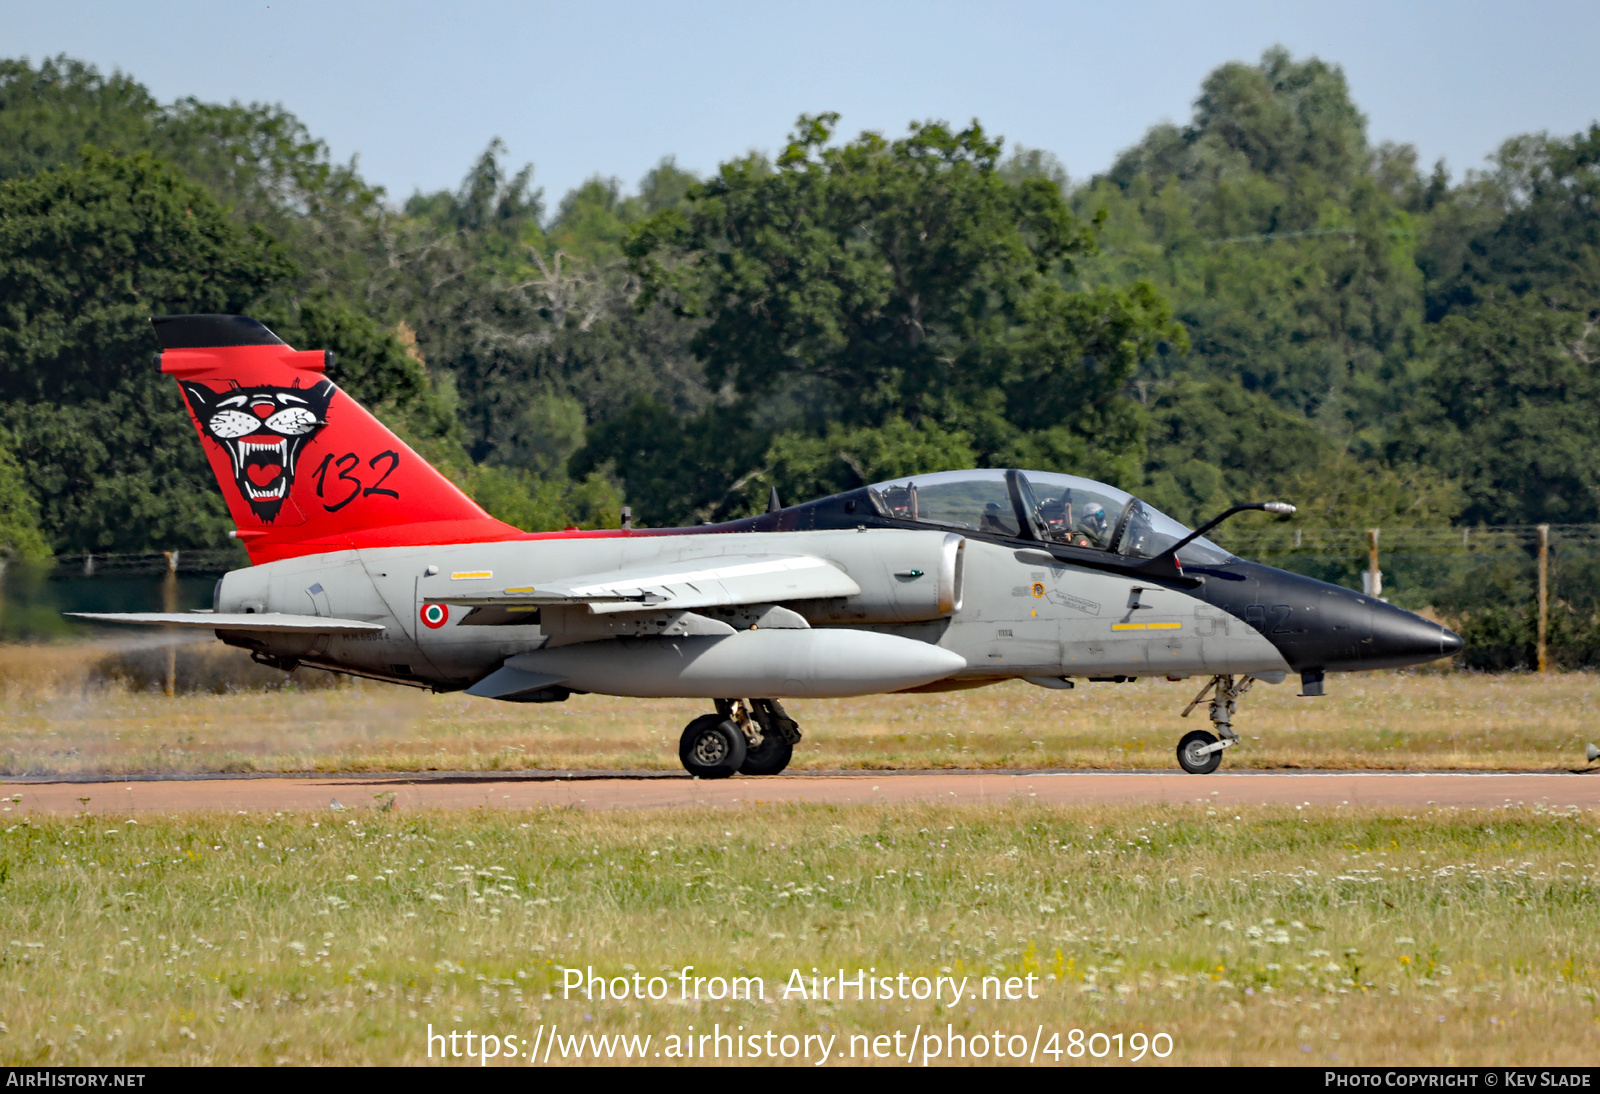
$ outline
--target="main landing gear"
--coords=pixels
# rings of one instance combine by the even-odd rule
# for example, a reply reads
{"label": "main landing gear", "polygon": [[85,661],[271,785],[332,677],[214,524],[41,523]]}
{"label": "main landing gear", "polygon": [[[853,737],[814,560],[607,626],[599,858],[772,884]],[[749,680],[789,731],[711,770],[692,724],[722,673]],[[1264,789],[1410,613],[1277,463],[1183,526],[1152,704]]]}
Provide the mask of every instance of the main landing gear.
{"label": "main landing gear", "polygon": [[1177,746],[1177,759],[1183,770],[1192,774],[1210,774],[1220,766],[1223,751],[1239,742],[1239,738],[1232,728],[1231,722],[1236,709],[1236,702],[1255,684],[1255,678],[1247,675],[1236,679],[1231,675],[1216,675],[1209,680],[1181,714],[1186,718],[1207,696],[1208,692],[1212,692],[1209,713],[1216,734],[1202,730],[1191,731],[1183,736]]}
{"label": "main landing gear", "polygon": [[794,745],[802,739],[798,726],[776,699],[719,699],[714,701],[718,712],[697,717],[685,729],[680,740],[680,760],[688,773],[701,778],[725,778],[737,773],[749,775],[772,775],[781,772],[790,762]]}

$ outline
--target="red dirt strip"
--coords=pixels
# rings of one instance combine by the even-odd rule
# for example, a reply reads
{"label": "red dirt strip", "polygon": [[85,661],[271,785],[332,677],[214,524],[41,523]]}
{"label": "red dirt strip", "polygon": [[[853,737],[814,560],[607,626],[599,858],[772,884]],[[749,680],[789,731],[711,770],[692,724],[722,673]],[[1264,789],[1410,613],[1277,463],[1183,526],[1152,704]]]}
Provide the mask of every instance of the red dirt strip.
{"label": "red dirt strip", "polygon": [[1083,805],[1119,803],[1205,803],[1228,807],[1265,804],[1400,809],[1442,807],[1486,809],[1507,806],[1600,809],[1600,773],[1507,773],[1253,772],[1193,776],[1172,772],[908,772],[824,773],[707,781],[660,775],[620,777],[602,771],[564,775],[380,774],[67,781],[11,779],[0,786],[10,817],[0,812],[0,824],[25,815],[89,813],[112,816],[195,811],[257,812],[377,808],[392,795],[394,809],[546,808],[569,807],[592,810],[679,807],[744,807],[788,803],[851,805],[921,803]]}

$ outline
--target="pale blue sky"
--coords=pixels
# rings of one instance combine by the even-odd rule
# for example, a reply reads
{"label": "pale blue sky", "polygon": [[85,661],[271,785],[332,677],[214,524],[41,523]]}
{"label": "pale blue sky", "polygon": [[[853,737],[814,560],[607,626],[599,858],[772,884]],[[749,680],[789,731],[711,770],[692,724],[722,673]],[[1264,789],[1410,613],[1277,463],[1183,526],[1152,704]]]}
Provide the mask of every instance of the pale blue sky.
{"label": "pale blue sky", "polygon": [[1410,140],[1428,163],[1443,155],[1459,178],[1511,134],[1539,130],[1571,134],[1600,116],[1600,4],[1487,2],[1153,3],[732,2],[654,3],[625,0],[555,3],[294,0],[106,2],[102,0],[0,0],[0,55],[38,60],[61,52],[140,78],[164,102],[180,96],[279,102],[298,115],[341,161],[357,154],[363,174],[401,201],[414,190],[454,186],[492,137],[505,139],[514,166],[532,160],[549,206],[590,174],[618,175],[629,187],[665,153],[702,172],[749,149],[776,150],[799,113],[837,110],[847,135],[867,128],[900,134],[911,119],[981,120],[990,131],[1058,155],[1076,179],[1102,170],[1155,121],[1186,121],[1203,75],[1228,59],[1254,60],[1273,43],[1342,65],[1375,140]]}

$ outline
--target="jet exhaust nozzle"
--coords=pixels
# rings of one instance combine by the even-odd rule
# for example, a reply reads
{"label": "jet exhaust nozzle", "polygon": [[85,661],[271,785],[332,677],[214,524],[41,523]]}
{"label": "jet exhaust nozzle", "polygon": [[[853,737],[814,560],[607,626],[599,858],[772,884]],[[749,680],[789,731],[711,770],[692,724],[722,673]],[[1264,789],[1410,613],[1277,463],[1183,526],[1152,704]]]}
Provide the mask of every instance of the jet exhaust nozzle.
{"label": "jet exhaust nozzle", "polygon": [[1587,746],[1585,752],[1586,758],[1589,763],[1594,763],[1600,760],[1600,747],[1591,742]]}

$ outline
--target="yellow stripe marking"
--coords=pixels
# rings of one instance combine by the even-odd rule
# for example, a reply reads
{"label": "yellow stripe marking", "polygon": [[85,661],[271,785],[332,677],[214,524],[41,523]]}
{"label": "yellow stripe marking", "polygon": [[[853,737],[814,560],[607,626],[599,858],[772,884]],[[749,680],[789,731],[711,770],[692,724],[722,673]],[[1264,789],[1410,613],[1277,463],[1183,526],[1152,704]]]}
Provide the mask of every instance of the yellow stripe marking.
{"label": "yellow stripe marking", "polygon": [[493,577],[493,572],[488,570],[482,570],[478,571],[465,571],[453,572],[450,576],[452,580],[479,579],[487,579]]}
{"label": "yellow stripe marking", "polygon": [[1161,630],[1180,629],[1183,625],[1179,622],[1155,622],[1151,623],[1112,623],[1112,631],[1149,630]]}

